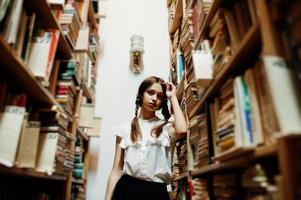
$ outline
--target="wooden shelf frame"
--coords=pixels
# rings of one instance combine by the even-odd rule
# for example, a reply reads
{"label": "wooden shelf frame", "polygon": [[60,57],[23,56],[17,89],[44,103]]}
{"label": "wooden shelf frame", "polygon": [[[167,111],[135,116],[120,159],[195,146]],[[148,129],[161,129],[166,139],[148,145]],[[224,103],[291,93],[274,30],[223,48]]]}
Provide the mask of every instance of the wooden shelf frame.
{"label": "wooden shelf frame", "polygon": [[68,58],[66,59],[72,58],[72,51],[64,34],[63,33],[59,23],[58,23],[51,10],[51,8],[49,4],[48,4],[46,0],[37,0],[39,1],[33,0],[25,0],[24,4],[25,3],[29,4],[31,9],[33,9],[38,15],[41,19],[42,21],[42,25],[47,28],[50,28],[59,30],[60,34],[57,51],[62,58]]}
{"label": "wooden shelf frame", "polygon": [[191,117],[192,116],[196,115],[198,111],[202,109],[204,106],[205,101],[215,93],[223,84],[226,79],[230,75],[233,70],[237,69],[243,65],[244,64],[248,62],[248,58],[256,52],[258,51],[259,43],[261,42],[260,33],[260,27],[258,22],[257,24],[253,25],[250,29],[246,34],[242,41],[238,50],[232,57],[229,62],[222,70],[218,77],[214,77],[213,81],[203,94],[201,98],[192,110],[189,116]]}
{"label": "wooden shelf frame", "polygon": [[21,86],[24,91],[31,98],[41,103],[48,105],[59,105],[58,103],[51,93],[45,88],[42,85],[35,77],[33,73],[30,69],[18,55],[16,51],[10,47],[3,37],[0,36],[0,49],[1,55],[0,59],[1,65],[1,69],[2,73],[7,74],[9,78],[12,78],[14,82]]}
{"label": "wooden shelf frame", "polygon": [[91,24],[93,28],[97,29],[98,27],[98,25],[95,17],[95,13],[93,7],[92,0],[89,0],[89,4],[88,15],[88,20]]}
{"label": "wooden shelf frame", "polygon": [[89,99],[89,100],[93,100],[95,99],[95,95],[93,91],[89,88],[88,87],[86,81],[82,80],[83,90],[83,95]]}
{"label": "wooden shelf frame", "polygon": [[184,73],[181,80],[176,89],[176,94],[178,101],[181,101],[182,97],[184,93],[185,87],[184,89],[185,81],[185,77],[186,77],[185,73]]}
{"label": "wooden shelf frame", "polygon": [[78,126],[77,129],[77,134],[79,134],[85,141],[89,141],[89,139],[88,135],[83,132]]}
{"label": "wooden shelf frame", "polygon": [[182,180],[186,178],[187,179],[188,177],[188,173],[187,172],[177,177],[173,178],[173,181],[178,181]]}
{"label": "wooden shelf frame", "polygon": [[278,152],[278,148],[277,144],[270,144],[272,145],[267,145],[255,148],[254,149],[253,151],[246,151],[246,153],[239,156],[235,158],[223,162],[211,164],[192,171],[192,176],[205,176],[209,174],[212,174],[223,171],[238,168],[243,168],[249,165],[256,160],[268,157],[275,156],[276,156],[277,152]]}
{"label": "wooden shelf frame", "polygon": [[198,37],[196,41],[195,48],[193,49],[198,49],[200,46],[202,40],[205,36],[205,31],[207,30],[211,20],[212,20],[217,11],[221,4],[221,0],[213,0],[213,1],[209,10],[207,14],[201,29]]}
{"label": "wooden shelf frame", "polygon": [[173,19],[172,19],[170,24],[169,25],[169,33],[172,34],[176,31],[176,30],[181,24],[181,20],[183,13],[183,5],[182,1],[184,0],[174,0],[177,1],[176,4],[175,15]]}
{"label": "wooden shelf frame", "polygon": [[0,165],[0,174],[2,174],[14,176],[23,176],[35,178],[39,178],[53,180],[65,181],[67,180],[67,176],[54,174],[53,175],[49,175],[45,173],[42,173],[34,171],[34,169],[17,168],[15,167],[11,168],[5,167]]}

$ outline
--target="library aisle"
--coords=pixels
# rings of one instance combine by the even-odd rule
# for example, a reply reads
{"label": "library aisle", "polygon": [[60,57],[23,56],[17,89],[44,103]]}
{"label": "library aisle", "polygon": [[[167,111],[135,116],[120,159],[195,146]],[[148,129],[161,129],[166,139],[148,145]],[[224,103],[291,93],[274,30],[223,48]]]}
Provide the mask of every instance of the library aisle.
{"label": "library aisle", "polygon": [[[113,164],[116,137],[113,131],[116,125],[134,118],[136,97],[139,85],[146,77],[157,76],[174,84],[177,90],[173,100],[179,103],[187,124],[184,137],[175,138],[170,135],[171,144],[164,146],[170,155],[171,184],[167,187],[171,200],[301,200],[301,194],[301,24],[301,0],[182,0],[152,1],[140,0],[124,1],[102,0],[0,0],[0,200],[104,200],[109,176]],[[161,112],[156,113],[162,119]]]}

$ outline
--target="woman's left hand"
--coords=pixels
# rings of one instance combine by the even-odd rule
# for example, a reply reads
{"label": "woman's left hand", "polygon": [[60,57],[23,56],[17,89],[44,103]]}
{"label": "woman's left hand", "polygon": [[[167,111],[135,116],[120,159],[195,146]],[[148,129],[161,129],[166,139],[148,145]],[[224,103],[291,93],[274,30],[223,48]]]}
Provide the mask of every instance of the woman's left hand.
{"label": "woman's left hand", "polygon": [[168,99],[171,99],[172,97],[176,97],[176,88],[171,82],[167,82],[165,83],[166,87],[166,95]]}

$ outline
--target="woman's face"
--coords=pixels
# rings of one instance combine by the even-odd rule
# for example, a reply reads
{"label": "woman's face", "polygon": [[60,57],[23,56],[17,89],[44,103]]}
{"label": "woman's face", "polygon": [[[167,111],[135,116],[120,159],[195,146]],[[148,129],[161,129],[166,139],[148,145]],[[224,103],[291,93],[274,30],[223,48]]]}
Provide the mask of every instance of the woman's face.
{"label": "woman's face", "polygon": [[149,87],[144,93],[143,95],[143,99],[142,106],[146,109],[150,111],[154,111],[158,110],[163,100],[164,96],[163,90],[161,85],[159,83],[155,83]]}

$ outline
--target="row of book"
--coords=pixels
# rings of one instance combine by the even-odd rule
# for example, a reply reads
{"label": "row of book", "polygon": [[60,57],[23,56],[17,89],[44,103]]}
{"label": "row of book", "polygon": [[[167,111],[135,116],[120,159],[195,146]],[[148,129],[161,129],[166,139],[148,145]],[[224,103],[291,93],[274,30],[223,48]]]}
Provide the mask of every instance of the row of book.
{"label": "row of book", "polygon": [[244,199],[248,200],[253,199],[283,199],[281,178],[279,175],[273,176],[269,176],[268,171],[262,168],[261,164],[257,164],[248,168],[243,172],[241,176],[238,174],[231,174],[233,173],[213,176],[214,194],[215,199],[232,199],[230,200],[239,199]]}
{"label": "row of book", "polygon": [[209,200],[210,198],[209,199],[208,185],[208,181],[206,179],[198,178],[193,178],[191,181],[192,186],[192,190],[194,190],[190,193],[192,194],[191,200]]}
{"label": "row of book", "polygon": [[172,198],[173,199],[182,200],[186,200],[190,199],[189,196],[189,188],[187,184],[187,180],[185,179],[181,179],[183,180],[175,181],[172,183],[172,188],[174,192],[175,190],[175,193],[173,193]]}
{"label": "row of book", "polygon": [[[243,170],[236,173],[231,172],[223,174],[217,174],[212,177],[213,181],[213,191],[214,199],[227,199],[231,200],[246,199],[244,200],[258,199],[269,200],[284,199],[282,191],[282,181],[281,176],[273,174],[275,172],[269,173],[267,166],[263,167],[261,164],[257,163]],[[208,178],[204,178],[194,177],[191,181],[192,186],[190,189],[191,199],[196,200],[206,200],[210,199],[209,194],[209,185]]]}
{"label": "row of book", "polygon": [[[286,102],[299,102],[298,93],[297,89],[288,96],[282,97],[279,96],[277,100],[278,105],[276,104],[271,104],[271,102],[275,102],[275,96],[274,96],[268,92],[277,86],[268,84],[266,73],[262,62],[258,62],[254,67],[247,70],[246,71],[243,76],[238,76],[233,79],[229,79],[220,90],[220,94],[211,106],[211,114],[213,141],[215,141],[215,153],[217,154],[235,147],[252,147],[260,145],[264,143],[269,144],[275,142],[276,138],[287,133],[301,133],[300,120],[300,104],[296,103],[286,104]],[[287,105],[287,106],[280,111],[283,105]],[[288,84],[285,88],[287,88],[291,88]],[[272,84],[276,84],[274,80]]]}
{"label": "row of book", "polygon": [[172,174],[173,178],[175,178],[185,174],[187,171],[187,145],[186,140],[178,140],[175,145],[175,149],[173,155],[172,170]]}
{"label": "row of book", "polygon": [[188,126],[189,138],[192,154],[192,162],[193,164],[192,169],[196,169],[200,168],[209,164],[209,159],[208,142],[208,138],[207,119],[205,114],[201,114],[203,115],[198,115],[196,116],[190,121]]}
{"label": "row of book", "polygon": [[[0,160],[1,164],[10,167],[32,168],[40,172],[65,174],[73,170],[74,154],[71,150],[71,142],[76,142],[76,137],[70,131],[72,120],[59,106],[55,106],[48,108],[33,105],[24,93],[20,93],[5,80],[1,78],[0,85],[1,102],[0,139],[1,137]],[[80,110],[77,114],[79,117],[78,125],[84,128],[83,132],[86,134],[94,128],[99,126],[100,120],[94,120],[94,108],[93,104],[80,104]]]}
{"label": "row of book", "polygon": [[2,81],[0,88],[3,106],[0,113],[1,117],[0,126],[1,148],[0,152],[1,156],[0,160],[1,164],[9,167],[32,168],[39,172],[44,172],[51,174],[55,172],[63,174],[72,170],[74,157],[73,153],[67,148],[69,143],[74,140],[74,136],[70,133],[68,131],[70,120],[66,115],[55,106],[51,108],[45,108],[33,107],[27,99],[27,96],[23,93],[17,93],[10,88],[6,81]]}
{"label": "row of book", "polygon": [[43,85],[48,86],[48,83],[54,60],[56,50],[58,45],[59,37],[59,31],[54,29],[44,28],[40,17],[34,12],[29,11],[25,9],[25,5],[23,5],[23,0],[19,1],[10,1],[7,6],[7,10],[4,11],[3,16],[1,23],[1,31],[4,38],[7,43],[15,49],[17,55],[21,57],[37,78],[41,81]]}
{"label": "row of book", "polygon": [[212,0],[197,0],[193,6],[192,9],[193,30],[193,37],[195,45],[197,43],[200,36],[200,32],[202,29],[204,25],[206,17],[212,4]]}

